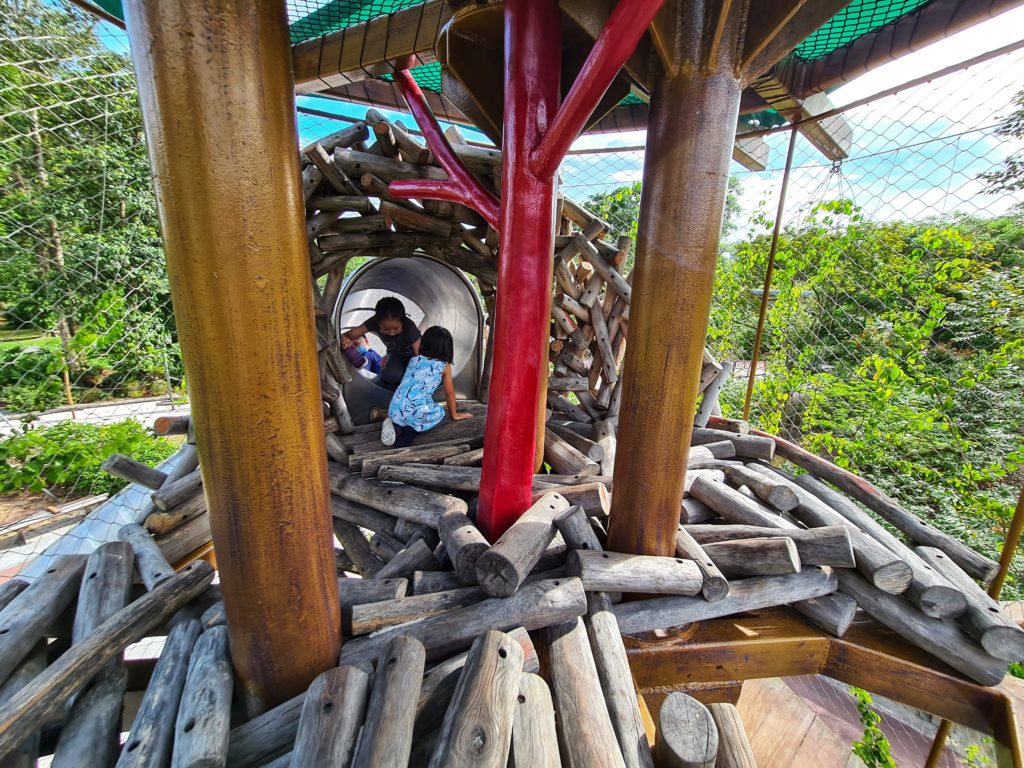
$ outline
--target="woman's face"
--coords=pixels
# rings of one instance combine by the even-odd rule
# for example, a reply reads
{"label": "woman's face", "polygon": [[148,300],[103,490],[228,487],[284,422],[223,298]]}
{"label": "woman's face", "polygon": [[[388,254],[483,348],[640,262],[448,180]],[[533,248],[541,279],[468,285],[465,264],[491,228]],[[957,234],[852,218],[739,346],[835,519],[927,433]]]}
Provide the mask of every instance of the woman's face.
{"label": "woman's face", "polygon": [[396,336],[402,333],[403,329],[403,324],[401,320],[388,318],[380,321],[378,326],[381,335],[386,336]]}

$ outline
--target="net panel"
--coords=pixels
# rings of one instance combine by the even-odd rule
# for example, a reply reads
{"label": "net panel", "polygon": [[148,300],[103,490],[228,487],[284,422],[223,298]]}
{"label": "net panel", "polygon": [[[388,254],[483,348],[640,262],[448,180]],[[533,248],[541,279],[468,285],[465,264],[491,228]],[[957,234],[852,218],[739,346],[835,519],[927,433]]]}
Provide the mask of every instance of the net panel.
{"label": "net panel", "polygon": [[795,52],[796,56],[805,60],[812,60],[822,57],[850,44],[858,38],[896,21],[926,4],[930,0],[892,0],[888,2],[877,2],[873,0],[854,0],[827,23],[796,47]]}

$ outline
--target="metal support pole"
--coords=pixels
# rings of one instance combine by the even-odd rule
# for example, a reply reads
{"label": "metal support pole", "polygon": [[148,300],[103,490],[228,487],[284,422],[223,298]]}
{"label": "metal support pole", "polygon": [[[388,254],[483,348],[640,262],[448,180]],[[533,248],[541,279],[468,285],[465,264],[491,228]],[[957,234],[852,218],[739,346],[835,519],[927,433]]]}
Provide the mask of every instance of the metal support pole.
{"label": "metal support pole", "polygon": [[725,35],[711,62],[694,60],[702,55],[701,35],[710,4],[698,3],[676,6],[678,32],[668,38],[680,40],[675,66],[656,81],[652,92],[633,284],[634,297],[622,384],[622,398],[615,476],[627,479],[613,496],[608,548],[614,551],[664,556],[673,554],[694,417],[721,225],[741,89],[736,63],[741,27],[739,13],[724,21]]}
{"label": "metal support pole", "polygon": [[759,358],[765,320],[772,282],[773,273],[786,197],[796,142],[797,131],[795,127],[791,132],[784,172],[780,188],[778,208],[773,230],[763,287],[757,326],[751,359],[746,392],[743,409],[743,420],[748,419]]}
{"label": "metal support pole", "polygon": [[332,546],[326,461],[300,179],[286,16],[284,1],[127,0],[127,21],[155,184],[174,308],[186,372],[229,630],[231,653],[251,714],[301,693],[318,673],[336,664],[340,648],[340,612]]}

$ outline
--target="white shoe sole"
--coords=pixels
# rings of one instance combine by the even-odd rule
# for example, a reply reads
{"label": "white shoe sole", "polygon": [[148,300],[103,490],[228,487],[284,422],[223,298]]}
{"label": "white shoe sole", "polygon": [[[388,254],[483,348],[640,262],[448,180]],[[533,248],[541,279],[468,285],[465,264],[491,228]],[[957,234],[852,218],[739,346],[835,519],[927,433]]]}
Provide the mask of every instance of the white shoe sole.
{"label": "white shoe sole", "polygon": [[389,447],[395,444],[396,438],[396,434],[394,424],[390,418],[386,418],[382,424],[381,439],[382,444]]}

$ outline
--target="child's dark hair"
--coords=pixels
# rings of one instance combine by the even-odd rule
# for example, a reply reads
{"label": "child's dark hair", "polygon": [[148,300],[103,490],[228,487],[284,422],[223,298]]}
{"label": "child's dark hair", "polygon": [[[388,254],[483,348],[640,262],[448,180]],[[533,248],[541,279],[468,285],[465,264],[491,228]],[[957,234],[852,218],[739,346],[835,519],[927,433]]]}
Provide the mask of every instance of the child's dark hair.
{"label": "child's dark hair", "polygon": [[423,333],[420,344],[419,353],[423,356],[451,364],[453,360],[453,337],[447,329],[439,326],[432,326]]}
{"label": "child's dark hair", "polygon": [[406,311],[403,303],[396,297],[390,296],[379,299],[375,306],[375,316],[378,320],[389,319],[404,321],[406,318]]}

